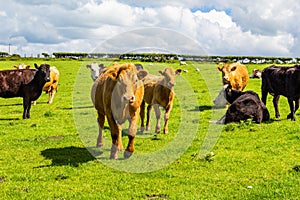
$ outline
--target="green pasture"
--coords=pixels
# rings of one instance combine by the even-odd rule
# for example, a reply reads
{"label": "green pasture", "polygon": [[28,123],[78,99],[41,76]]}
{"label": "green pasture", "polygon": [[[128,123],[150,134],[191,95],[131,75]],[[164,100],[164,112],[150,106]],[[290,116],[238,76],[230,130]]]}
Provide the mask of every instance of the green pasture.
{"label": "green pasture", "polygon": [[[152,111],[151,131],[143,133],[138,132],[135,142],[135,154],[130,158],[124,161],[123,152],[119,152],[119,160],[109,160],[110,141],[109,126],[105,124],[105,146],[101,149],[95,148],[97,133],[96,115],[89,96],[92,83],[89,70],[84,67],[90,61],[66,60],[25,60],[0,61],[0,69],[9,69],[22,62],[28,65],[48,63],[57,67],[60,72],[59,88],[52,105],[47,104],[48,95],[42,94],[36,105],[31,107],[31,119],[22,120],[22,98],[0,99],[0,199],[143,199],[300,199],[300,172],[296,165],[300,165],[300,111],[296,112],[296,122],[285,119],[290,111],[286,98],[282,96],[279,103],[281,118],[276,120],[271,96],[268,96],[267,106],[272,120],[262,124],[256,124],[250,121],[226,125],[217,125],[213,123],[225,114],[225,109],[213,109],[212,102],[222,87],[220,73],[216,69],[216,65],[211,63],[190,63],[186,66],[181,66],[177,63],[141,63],[150,72],[156,75],[158,70],[168,66],[185,69],[189,71],[178,76],[175,91],[177,96],[175,100],[169,124],[169,134],[154,134],[155,120],[154,111]],[[261,79],[250,79],[245,90],[252,90],[260,94]],[[123,146],[128,145],[126,133],[128,125],[123,125]],[[247,65],[249,73],[255,68],[262,69],[268,65]],[[97,62],[109,65],[114,62],[106,60]]]}

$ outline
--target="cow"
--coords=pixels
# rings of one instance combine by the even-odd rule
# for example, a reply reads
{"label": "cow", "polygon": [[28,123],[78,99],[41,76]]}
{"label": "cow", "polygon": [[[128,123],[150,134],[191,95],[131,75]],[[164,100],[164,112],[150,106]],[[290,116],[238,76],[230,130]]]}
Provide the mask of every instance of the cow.
{"label": "cow", "polygon": [[[236,90],[243,91],[246,86],[248,82],[248,71],[246,66],[238,62],[234,63],[220,63],[224,66],[220,67],[217,67],[218,70],[222,72],[222,79],[223,85],[229,85],[230,88],[234,90]],[[214,105],[217,107],[223,107],[227,104],[222,104],[215,99],[214,101]],[[221,94],[222,99],[224,95]],[[223,101],[221,102],[224,102],[224,98]]]}
{"label": "cow", "polygon": [[259,78],[257,79],[261,78],[261,75],[262,71],[257,69],[255,69],[251,72],[253,73],[248,77],[251,78]]}
{"label": "cow", "polygon": [[[289,105],[290,109],[290,113],[288,114],[287,119],[292,119],[290,120],[295,121],[294,113],[296,112],[299,107],[300,91],[300,65],[295,65],[291,67],[281,66],[277,66],[273,65],[266,68],[262,70],[262,87],[261,85],[262,99],[263,103],[266,104],[267,96],[269,92],[273,97],[273,103],[275,110],[275,117],[279,119],[280,115],[278,108],[278,103],[280,95],[285,96],[288,100]],[[294,104],[295,101],[295,106]]]}
{"label": "cow", "polygon": [[15,64],[14,68],[19,69],[29,69],[30,67],[30,65],[25,65],[24,63],[20,63],[17,67]]}
{"label": "cow", "polygon": [[86,68],[90,69],[91,75],[91,76],[94,82],[97,78],[98,78],[100,74],[103,70],[105,68],[104,64],[99,64],[99,65],[95,62],[91,63],[93,64],[87,65],[86,64]]}
{"label": "cow", "polygon": [[149,75],[143,79],[145,91],[144,100],[141,106],[141,131],[143,132],[145,129],[144,125],[145,111],[145,103],[149,104],[147,108],[147,113],[146,130],[150,130],[150,116],[152,105],[155,111],[156,117],[156,127],[155,132],[158,133],[160,132],[160,115],[161,115],[160,111],[159,106],[163,107],[165,111],[164,120],[164,131],[163,129],[164,134],[168,134],[168,122],[170,114],[172,108],[175,95],[173,88],[176,84],[175,79],[176,75],[180,74],[183,71],[180,69],[175,70],[171,68],[165,68],[162,72],[160,69],[159,73],[163,76],[162,77],[158,77],[151,75]]}
{"label": "cow", "polygon": [[234,122],[246,121],[248,119],[252,119],[254,122],[259,123],[264,122],[269,120],[270,118],[269,112],[265,105],[260,99],[258,95],[258,94],[253,91],[250,90],[245,92],[242,92],[238,90],[231,90],[228,86],[225,90],[226,100],[231,104],[226,112],[225,116],[218,122],[226,124]]}
{"label": "cow", "polygon": [[135,65],[137,70],[143,70],[144,69],[142,65],[143,64],[136,63],[138,64],[133,64]]}
{"label": "cow", "polygon": [[[55,66],[51,66],[50,69],[50,81],[45,84],[43,88],[43,92],[44,91],[47,93],[49,93],[49,97],[47,103],[50,104],[53,102],[54,96],[58,90],[59,74],[60,76],[59,71]],[[34,101],[33,103],[35,106],[36,102],[36,101]]]}
{"label": "cow", "polygon": [[50,66],[47,64],[41,64],[39,67],[36,63],[34,65],[36,69],[12,70],[4,70],[0,71],[0,97],[6,98],[21,97],[23,98],[23,119],[27,119],[30,118],[31,101],[34,101],[38,99],[42,92],[42,89],[46,82],[50,81]]}
{"label": "cow", "polygon": [[[53,101],[54,95],[55,95],[58,89],[59,74],[59,70],[54,66],[51,66],[50,69],[50,81],[48,82],[44,85],[43,90],[44,91],[49,94],[48,102],[46,103],[51,104]],[[30,67],[31,66],[27,66],[23,63],[18,66],[14,66],[14,68],[21,69],[29,69]],[[36,101],[33,101],[33,105],[36,105]]]}
{"label": "cow", "polygon": [[188,64],[184,61],[180,61],[180,65],[186,65]]}
{"label": "cow", "polygon": [[122,137],[122,124],[127,120],[129,121],[128,138],[129,140],[128,145],[124,153],[124,158],[130,157],[134,151],[134,139],[136,134],[140,111],[140,107],[143,100],[144,90],[143,82],[141,80],[149,73],[144,70],[137,71],[134,64],[124,63],[123,65],[115,64],[105,69],[94,83],[92,87],[91,96],[94,107],[97,111],[98,117],[97,119],[99,128],[99,133],[96,146],[99,147],[103,146],[103,136],[102,131],[104,127],[105,117],[106,116],[110,128],[112,143],[110,158],[113,159],[117,159],[118,155],[117,154],[118,150],[122,150],[123,148],[121,137]]}

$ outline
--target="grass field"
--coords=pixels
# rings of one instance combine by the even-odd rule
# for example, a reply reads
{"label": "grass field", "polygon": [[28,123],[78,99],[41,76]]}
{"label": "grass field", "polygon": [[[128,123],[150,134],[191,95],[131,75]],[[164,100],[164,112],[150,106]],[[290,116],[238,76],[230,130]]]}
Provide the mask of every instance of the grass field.
{"label": "grass field", "polygon": [[[238,124],[220,125],[211,124],[210,121],[217,120],[225,113],[224,109],[213,110],[212,101],[221,88],[221,77],[214,64],[190,63],[182,68],[189,70],[177,78],[175,90],[177,96],[171,115],[168,135],[154,134],[153,130],[142,134],[138,132],[135,143],[135,153],[130,159],[124,160],[121,152],[117,161],[108,159],[108,153],[111,146],[108,125],[105,126],[105,146],[101,150],[94,148],[96,142],[97,132],[96,116],[89,95],[92,82],[89,70],[85,68],[85,62],[70,60],[20,60],[16,61],[0,61],[0,69],[10,69],[14,65],[24,62],[29,65],[47,63],[56,66],[60,72],[59,89],[51,105],[46,104],[48,96],[44,94],[38,99],[37,105],[31,107],[31,119],[22,120],[22,98],[0,99],[0,199],[235,199],[300,199],[300,173],[292,168],[300,163],[300,118],[298,110],[295,123],[286,119],[289,109],[286,98],[281,97],[279,104],[281,119],[275,119],[272,99],[269,95],[267,104],[272,120],[262,124],[255,124],[250,121]],[[147,70],[157,74],[157,70],[169,66],[180,68],[179,64],[156,64],[142,63]],[[261,80],[251,78],[245,90],[253,90],[260,95]],[[263,69],[266,65],[247,65],[249,73],[254,68]],[[128,125],[124,125],[123,145],[127,144],[126,129]],[[215,152],[212,158],[203,159],[208,152]],[[152,112],[152,128],[156,124]],[[109,61],[102,61],[107,65],[113,63]],[[200,73],[196,72],[196,68],[200,68]]]}

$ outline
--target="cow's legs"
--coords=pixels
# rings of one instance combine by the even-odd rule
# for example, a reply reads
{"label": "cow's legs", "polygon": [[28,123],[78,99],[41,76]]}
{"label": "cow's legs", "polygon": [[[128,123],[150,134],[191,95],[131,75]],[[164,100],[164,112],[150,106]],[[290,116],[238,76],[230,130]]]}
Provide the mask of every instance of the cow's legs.
{"label": "cow's legs", "polygon": [[160,111],[159,106],[158,104],[154,104],[153,106],[155,111],[156,117],[156,132],[155,130],[156,133],[160,133],[160,119],[161,115]]}
{"label": "cow's legs", "polygon": [[136,111],[131,117],[129,121],[130,125],[129,123],[128,136],[128,144],[126,149],[124,153],[124,158],[128,158],[133,154],[134,150],[134,139],[136,135],[137,130],[138,118],[138,114],[140,111],[138,108]]}
{"label": "cow's legs", "polygon": [[287,117],[287,119],[292,119],[290,120],[295,121],[294,112],[295,112],[293,99],[292,98],[288,98],[288,102],[290,107],[290,113]]}
{"label": "cow's legs", "polygon": [[53,99],[56,92],[53,90],[49,92],[49,98],[47,103],[50,104],[53,102]]}
{"label": "cow's legs", "polygon": [[262,99],[261,97],[262,102],[266,105],[266,103],[268,92],[264,89],[262,87],[261,91],[262,89]]}
{"label": "cow's legs", "polygon": [[30,114],[31,102],[29,98],[24,97],[23,100],[23,110],[24,108],[23,115],[23,119],[27,119],[30,118]]}
{"label": "cow's legs", "polygon": [[141,124],[141,129],[140,127],[141,132],[144,132],[145,128],[144,125],[145,111],[145,101],[143,101],[140,107],[141,111],[140,109]]}
{"label": "cow's legs", "polygon": [[165,114],[164,119],[165,117],[164,121],[165,119],[164,130],[164,134],[167,134],[168,132],[168,123],[170,114],[172,107],[172,103],[170,106],[166,108]]}
{"label": "cow's legs", "polygon": [[98,112],[98,117],[97,121],[98,121],[99,134],[97,140],[96,147],[102,147],[103,145],[103,134],[102,132],[104,127],[105,117],[104,115]]}
{"label": "cow's legs", "polygon": [[298,110],[299,106],[299,99],[298,99],[296,100],[295,101],[295,106],[294,113]]}
{"label": "cow's legs", "polygon": [[147,117],[146,126],[146,130],[149,131],[150,129],[150,119],[151,115],[152,105],[148,105],[147,108]]}
{"label": "cow's legs", "polygon": [[279,102],[280,95],[274,95],[273,100],[273,104],[275,111],[275,116],[276,118],[280,118],[280,115],[278,107],[278,100]]}
{"label": "cow's legs", "polygon": [[116,123],[113,116],[112,115],[108,115],[107,118],[110,128],[111,136],[112,140],[112,144],[110,158],[113,159],[117,159],[118,157],[118,150],[123,150],[122,139],[121,141],[122,134],[122,130],[121,125],[116,124]]}

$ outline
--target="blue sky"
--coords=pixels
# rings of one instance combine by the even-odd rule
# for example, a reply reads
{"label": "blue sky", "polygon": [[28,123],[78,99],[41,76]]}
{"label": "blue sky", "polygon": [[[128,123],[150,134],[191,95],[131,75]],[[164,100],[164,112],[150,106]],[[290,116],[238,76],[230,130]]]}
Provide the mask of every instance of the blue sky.
{"label": "blue sky", "polygon": [[[132,51],[140,49],[164,49],[168,52],[216,55],[248,55],[271,56],[300,57],[300,24],[296,22],[300,17],[300,2],[295,0],[256,0],[250,1],[220,0],[175,0],[171,1],[151,0],[70,0],[66,1],[52,0],[14,0],[8,1],[0,0],[0,51],[8,52],[8,44],[11,44],[10,53],[16,53],[22,55],[34,55],[45,52],[50,54],[54,52],[92,52],[97,50],[108,51]],[[102,46],[107,48],[98,48]]]}

